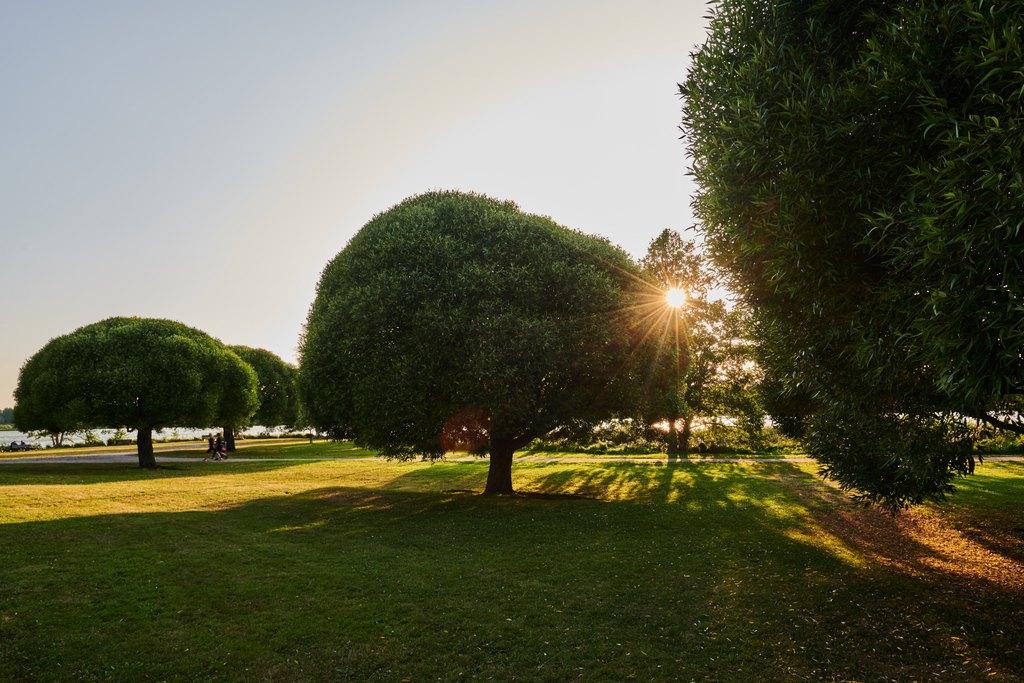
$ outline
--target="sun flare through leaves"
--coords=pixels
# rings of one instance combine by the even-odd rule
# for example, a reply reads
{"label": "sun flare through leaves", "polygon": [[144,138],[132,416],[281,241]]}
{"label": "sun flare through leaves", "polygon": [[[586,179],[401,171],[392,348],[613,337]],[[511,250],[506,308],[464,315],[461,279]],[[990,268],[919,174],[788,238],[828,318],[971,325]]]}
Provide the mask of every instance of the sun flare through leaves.
{"label": "sun flare through leaves", "polygon": [[682,288],[676,287],[669,287],[665,292],[664,299],[666,304],[669,308],[676,309],[682,308],[686,304],[687,298],[686,292]]}

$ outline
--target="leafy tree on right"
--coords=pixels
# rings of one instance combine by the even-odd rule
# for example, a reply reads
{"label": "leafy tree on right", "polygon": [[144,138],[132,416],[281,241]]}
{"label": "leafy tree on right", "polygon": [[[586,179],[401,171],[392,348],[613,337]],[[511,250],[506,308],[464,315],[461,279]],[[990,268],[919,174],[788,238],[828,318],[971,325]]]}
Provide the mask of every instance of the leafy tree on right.
{"label": "leafy tree on right", "polygon": [[713,7],[708,41],[696,52],[684,85],[684,129],[698,190],[694,206],[713,256],[752,311],[769,406],[779,413],[776,421],[802,436],[827,473],[847,487],[894,508],[944,495],[957,475],[973,471],[969,418],[1024,433],[1019,411],[1024,377],[1024,95],[1020,71],[1024,56],[1019,27],[1024,3],[883,1],[778,3],[765,0],[724,0]]}

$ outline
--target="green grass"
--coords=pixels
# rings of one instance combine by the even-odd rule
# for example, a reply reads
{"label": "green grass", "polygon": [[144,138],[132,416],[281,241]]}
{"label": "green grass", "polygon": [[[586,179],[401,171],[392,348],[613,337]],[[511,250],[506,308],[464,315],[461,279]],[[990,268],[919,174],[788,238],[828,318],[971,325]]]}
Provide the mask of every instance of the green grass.
{"label": "green grass", "polygon": [[[277,444],[265,441],[258,444],[239,443],[239,449],[228,457],[227,464],[232,458],[259,459],[326,459],[349,458],[367,458],[376,457],[376,452],[358,447],[350,442],[316,441],[312,443],[303,440],[287,443]],[[158,463],[161,456],[194,457],[198,459],[205,457],[205,451],[193,451],[167,452],[157,454]]]}
{"label": "green grass", "polygon": [[[137,452],[136,444],[122,444],[111,446],[102,445],[36,449],[32,450],[0,453],[0,460],[15,458],[57,456],[82,456],[96,454],[133,454]],[[154,442],[155,453],[158,459],[162,456],[191,457],[196,456],[201,458],[206,445],[204,440],[194,439],[179,441],[164,441]],[[248,453],[264,446],[274,449],[286,446],[309,445],[305,439],[273,438],[271,439],[247,439],[238,441],[239,454],[248,457]],[[354,448],[349,444],[336,444],[339,447]],[[316,442],[315,446],[323,445],[325,442]],[[256,455],[252,457],[270,457],[266,455]]]}
{"label": "green grass", "polygon": [[[817,480],[810,466],[788,463],[716,464],[671,466],[621,463],[517,464],[515,498],[482,498],[485,463],[390,463],[378,460],[336,459],[317,462],[176,463],[152,473],[121,465],[0,465],[0,678],[12,679],[425,679],[429,678],[620,679],[1014,679],[1024,670],[1022,528],[1024,465],[986,463],[946,507],[922,509],[896,520],[850,503]],[[294,445],[252,448],[245,453],[306,453]],[[304,448],[330,458],[329,443]]]}
{"label": "green grass", "polygon": [[[135,453],[135,443],[116,445],[74,445],[62,446],[55,449],[49,446],[28,451],[16,451],[12,453],[0,453],[0,460],[14,458],[36,458],[44,456],[81,456],[99,453]],[[154,448],[158,458],[162,455],[167,456],[194,456],[198,448],[201,452],[206,446],[205,439],[183,439],[178,441],[154,441]],[[273,447],[286,444],[307,443],[305,439],[285,438],[274,438],[262,439],[256,438],[239,440],[239,447],[244,450],[256,446],[265,444]]]}
{"label": "green grass", "polygon": [[517,454],[517,458],[529,460],[560,459],[606,461],[613,462],[617,460],[712,460],[719,459],[770,460],[800,458],[806,457],[806,453],[777,451],[761,452],[753,452],[731,451],[708,453],[693,452],[686,454],[671,456],[664,452],[640,453],[635,454],[614,452],[604,453],[582,453],[563,451],[537,451],[523,451]]}

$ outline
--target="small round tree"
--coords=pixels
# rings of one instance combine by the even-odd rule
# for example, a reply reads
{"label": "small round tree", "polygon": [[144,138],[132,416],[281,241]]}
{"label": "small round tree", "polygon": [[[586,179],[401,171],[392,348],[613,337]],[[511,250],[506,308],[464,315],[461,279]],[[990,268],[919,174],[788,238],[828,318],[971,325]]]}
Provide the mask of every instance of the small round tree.
{"label": "small round tree", "polygon": [[626,254],[606,241],[561,227],[548,219],[523,213],[514,204],[468,194],[444,191],[411,198],[371,220],[324,270],[302,341],[299,377],[300,396],[312,425],[335,436],[350,436],[391,456],[438,455],[455,449],[490,454],[487,493],[512,493],[511,465],[514,452],[554,428],[575,418],[599,418],[631,406],[637,392],[633,380],[635,327],[629,324],[638,270]]}
{"label": "small round tree", "polygon": [[[247,420],[247,424],[261,425],[267,427],[295,424],[296,419],[295,368],[270,351],[239,345],[233,345],[228,347],[256,372],[258,387],[259,409]],[[226,423],[223,429],[227,450],[235,451],[235,430],[246,425]]]}
{"label": "small round tree", "polygon": [[227,347],[203,332],[174,321],[139,318],[111,318],[84,327],[52,340],[23,365],[15,394],[15,421],[20,430],[56,430],[126,427],[137,431],[137,448],[140,467],[156,467],[152,443],[152,430],[167,427],[207,427],[219,417],[242,423],[257,407],[257,385],[255,372]]}

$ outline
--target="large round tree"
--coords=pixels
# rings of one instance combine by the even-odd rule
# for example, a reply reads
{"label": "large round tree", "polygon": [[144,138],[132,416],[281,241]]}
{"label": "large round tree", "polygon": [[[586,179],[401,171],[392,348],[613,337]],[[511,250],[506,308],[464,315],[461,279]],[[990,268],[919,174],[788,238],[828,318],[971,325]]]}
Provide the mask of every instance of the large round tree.
{"label": "large round tree", "polygon": [[235,430],[248,424],[269,427],[294,424],[296,420],[295,368],[273,353],[267,350],[240,345],[230,345],[230,349],[253,368],[257,376],[259,408],[245,423],[224,424],[223,429],[227,450],[235,451]]}
{"label": "large round tree", "polygon": [[97,322],[50,341],[23,365],[15,393],[15,423],[22,430],[73,428],[128,428],[136,430],[139,464],[143,467],[155,467],[151,432],[164,427],[205,427],[223,418],[240,423],[248,419],[257,406],[257,382],[254,370],[224,345],[203,332],[174,321],[154,319],[118,317]]}
{"label": "large round tree", "polygon": [[638,271],[627,255],[607,242],[557,225],[549,219],[523,213],[514,204],[468,194],[441,191],[409,199],[371,220],[324,270],[301,344],[300,394],[312,425],[336,436],[354,435],[360,442],[394,456],[437,455],[458,449],[490,454],[486,493],[512,493],[511,465],[514,452],[555,427],[575,418],[601,418],[631,405],[635,398],[632,314]]}
{"label": "large round tree", "polygon": [[1001,2],[894,0],[791,2],[723,0],[713,7],[708,42],[697,52],[682,91],[685,99],[684,126],[698,187],[695,208],[716,259],[731,276],[731,285],[756,310],[761,359],[784,424],[807,437],[811,450],[840,482],[894,506],[943,495],[955,475],[973,468],[964,416],[1023,432],[1018,410],[1024,385],[1024,97],[1022,82],[1021,0]]}

